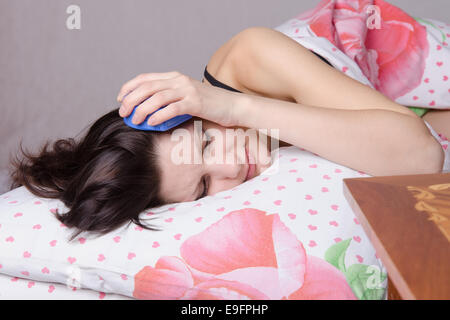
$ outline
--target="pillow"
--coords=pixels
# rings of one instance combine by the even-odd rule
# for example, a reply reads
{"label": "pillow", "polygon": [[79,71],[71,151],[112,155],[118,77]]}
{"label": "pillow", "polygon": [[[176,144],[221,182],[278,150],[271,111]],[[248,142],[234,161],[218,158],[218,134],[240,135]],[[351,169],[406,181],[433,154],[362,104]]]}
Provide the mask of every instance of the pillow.
{"label": "pillow", "polygon": [[324,159],[303,149],[292,146],[279,148],[279,154],[273,152],[273,165],[260,175],[234,188],[191,202],[170,204],[141,213],[143,218],[151,218],[150,223],[160,227],[162,231],[150,231],[131,224],[99,237],[82,234],[70,243],[67,238],[73,233],[51,214],[57,209],[64,212],[67,208],[58,200],[37,198],[22,186],[0,196],[0,273],[32,280],[66,284],[70,286],[143,299],[383,299],[386,293],[386,273],[369,240],[343,196],[343,178],[369,176]]}
{"label": "pillow", "polygon": [[68,288],[64,284],[52,283],[48,283],[37,281],[21,279],[0,274],[0,300],[131,300],[132,298],[114,294],[108,294],[87,289]]}

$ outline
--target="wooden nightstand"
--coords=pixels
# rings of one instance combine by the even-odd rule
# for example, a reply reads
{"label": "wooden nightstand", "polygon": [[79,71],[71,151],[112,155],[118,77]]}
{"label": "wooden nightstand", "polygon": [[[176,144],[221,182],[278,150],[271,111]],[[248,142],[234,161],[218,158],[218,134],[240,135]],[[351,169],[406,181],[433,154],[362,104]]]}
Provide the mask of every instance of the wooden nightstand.
{"label": "wooden nightstand", "polygon": [[388,285],[389,299],[450,299],[450,173],[344,179],[344,194],[383,263],[388,271],[389,281]]}

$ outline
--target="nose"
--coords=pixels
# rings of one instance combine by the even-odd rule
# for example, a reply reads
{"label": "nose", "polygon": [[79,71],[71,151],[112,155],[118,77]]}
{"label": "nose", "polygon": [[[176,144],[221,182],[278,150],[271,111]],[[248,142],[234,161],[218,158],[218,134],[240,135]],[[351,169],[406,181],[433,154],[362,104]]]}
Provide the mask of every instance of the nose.
{"label": "nose", "polygon": [[[244,182],[246,176],[247,158],[245,148],[245,143],[243,144],[236,145],[234,139],[217,140],[214,138],[210,148],[205,157],[206,163],[204,169],[209,177],[208,194],[210,195],[233,188]],[[215,153],[216,148],[221,149],[222,153],[221,155]]]}
{"label": "nose", "polygon": [[233,163],[213,163],[205,165],[205,169],[206,173],[209,177],[208,194],[213,195],[216,193],[234,188],[244,182],[246,174],[246,164],[241,162],[233,161]]}

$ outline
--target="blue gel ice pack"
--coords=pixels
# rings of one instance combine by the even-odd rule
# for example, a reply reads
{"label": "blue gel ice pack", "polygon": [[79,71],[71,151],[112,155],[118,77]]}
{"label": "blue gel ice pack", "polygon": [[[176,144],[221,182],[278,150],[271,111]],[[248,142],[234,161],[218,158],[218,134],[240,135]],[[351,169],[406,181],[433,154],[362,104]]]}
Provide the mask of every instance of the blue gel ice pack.
{"label": "blue gel ice pack", "polygon": [[135,129],[149,131],[166,131],[192,118],[192,116],[188,114],[180,115],[165,121],[155,126],[148,125],[147,121],[150,116],[154,113],[168,106],[164,106],[152,113],[147,116],[143,122],[137,125],[131,122],[136,110],[139,105],[135,106],[132,112],[129,116],[125,117],[124,120],[125,124]]}

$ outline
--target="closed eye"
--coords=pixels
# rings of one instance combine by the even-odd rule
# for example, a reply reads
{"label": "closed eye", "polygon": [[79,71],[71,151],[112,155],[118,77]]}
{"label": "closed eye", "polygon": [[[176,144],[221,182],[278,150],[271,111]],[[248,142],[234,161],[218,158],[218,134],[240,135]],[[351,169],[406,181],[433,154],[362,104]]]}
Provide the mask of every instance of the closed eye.
{"label": "closed eye", "polygon": [[[196,199],[197,200],[206,196],[208,192],[209,183],[208,185],[206,182],[207,179],[206,176],[203,176],[202,179],[203,187],[203,191],[201,195],[201,196]],[[206,134],[204,130],[203,129],[203,133],[206,137],[207,138],[206,143],[202,151],[202,155],[203,155],[206,149],[211,142],[211,141],[210,137]]]}

